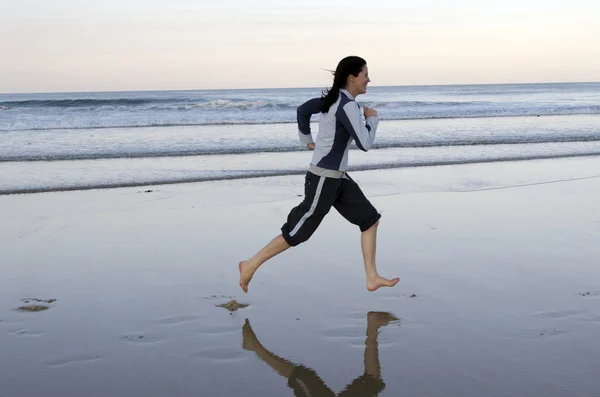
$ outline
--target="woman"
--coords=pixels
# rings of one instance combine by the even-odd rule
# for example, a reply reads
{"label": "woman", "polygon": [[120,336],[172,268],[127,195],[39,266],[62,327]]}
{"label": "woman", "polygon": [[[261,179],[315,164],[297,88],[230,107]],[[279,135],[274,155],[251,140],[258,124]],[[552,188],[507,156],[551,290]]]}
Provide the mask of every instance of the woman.
{"label": "woman", "polygon": [[[378,122],[378,112],[365,106],[363,113],[355,99],[357,95],[366,93],[367,85],[370,81],[366,61],[360,57],[350,56],[341,60],[336,68],[333,85],[329,91],[325,92],[320,105],[321,117],[312,160],[305,178],[305,196],[303,202],[291,210],[285,223],[281,229],[282,233],[271,241],[253,257],[239,263],[240,279],[239,283],[244,292],[248,292],[248,285],[256,270],[267,260],[291,247],[308,241],[332,206],[346,219],[361,229],[361,244],[366,275],[366,286],[369,291],[374,291],[383,286],[392,287],[398,282],[399,278],[387,279],[378,275],[376,268],[376,236],[380,215],[364,195],[359,187],[346,172],[350,145],[354,141],[359,149],[366,151],[370,149],[374,141]],[[300,128],[300,141],[312,149],[312,138],[309,128]],[[312,99],[312,107],[317,102]]]}

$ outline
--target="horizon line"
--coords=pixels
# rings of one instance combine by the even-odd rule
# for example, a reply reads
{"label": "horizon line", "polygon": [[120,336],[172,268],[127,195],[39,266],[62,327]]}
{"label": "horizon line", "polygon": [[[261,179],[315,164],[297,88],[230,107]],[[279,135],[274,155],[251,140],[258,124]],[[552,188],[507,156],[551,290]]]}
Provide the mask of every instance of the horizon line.
{"label": "horizon line", "polygon": [[[279,90],[302,89],[316,89],[321,90],[329,87],[303,86],[287,87],[274,87],[236,88],[208,88],[180,89],[153,89],[131,90],[112,90],[100,91],[96,90],[84,91],[37,91],[9,92],[0,92],[0,95],[34,95],[57,94],[82,94],[105,93],[143,92],[183,92],[206,91],[241,91],[264,90]],[[500,83],[462,83],[440,84],[411,84],[389,85],[375,85],[369,86],[374,88],[419,87],[439,87],[462,86],[489,86],[494,85],[498,86],[521,85],[535,85],[558,84],[598,84],[600,81],[549,81],[547,82],[522,82]]]}

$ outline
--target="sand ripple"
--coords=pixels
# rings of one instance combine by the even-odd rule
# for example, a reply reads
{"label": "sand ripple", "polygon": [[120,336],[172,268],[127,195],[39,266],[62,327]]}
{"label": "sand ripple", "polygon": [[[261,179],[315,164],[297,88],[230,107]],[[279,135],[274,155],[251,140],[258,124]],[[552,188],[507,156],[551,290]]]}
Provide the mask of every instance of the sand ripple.
{"label": "sand ripple", "polygon": [[85,363],[95,361],[102,359],[102,357],[98,355],[77,355],[75,356],[67,357],[46,363],[47,366],[52,367],[59,367],[75,363]]}
{"label": "sand ripple", "polygon": [[194,353],[194,356],[198,358],[211,360],[212,361],[226,362],[241,361],[247,359],[247,358],[242,350],[238,349],[227,348],[223,347],[224,348],[208,348]]}

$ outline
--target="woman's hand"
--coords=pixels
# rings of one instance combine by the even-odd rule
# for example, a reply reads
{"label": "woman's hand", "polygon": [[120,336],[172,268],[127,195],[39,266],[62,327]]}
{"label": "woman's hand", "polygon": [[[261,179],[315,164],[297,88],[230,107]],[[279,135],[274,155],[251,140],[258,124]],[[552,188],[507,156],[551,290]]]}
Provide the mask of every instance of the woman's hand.
{"label": "woman's hand", "polygon": [[309,143],[308,145],[307,143],[307,148],[310,150],[314,150],[315,148],[315,144],[313,143]]}
{"label": "woman's hand", "polygon": [[375,110],[366,106],[364,106],[364,114],[365,118],[372,117],[378,117],[378,112]]}

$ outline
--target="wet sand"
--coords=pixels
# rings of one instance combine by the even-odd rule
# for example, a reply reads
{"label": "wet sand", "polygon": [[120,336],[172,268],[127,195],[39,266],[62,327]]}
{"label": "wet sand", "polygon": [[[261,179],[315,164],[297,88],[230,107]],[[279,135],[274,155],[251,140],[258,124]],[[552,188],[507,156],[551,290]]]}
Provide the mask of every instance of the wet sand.
{"label": "wet sand", "polygon": [[[310,241],[267,262],[253,278],[248,295],[239,290],[237,262],[251,255],[276,235],[289,209],[301,200],[303,176],[294,176],[175,185],[6,196],[0,196],[0,367],[0,396],[292,396],[306,386],[317,396],[591,396],[600,394],[600,205],[600,160],[585,158],[357,172],[352,174],[382,214],[378,245],[378,269],[383,276],[402,278],[397,287],[369,293],[365,287],[358,230],[332,211]],[[218,306],[233,300],[248,306],[234,311]],[[47,311],[19,311],[26,304],[47,306]]]}

